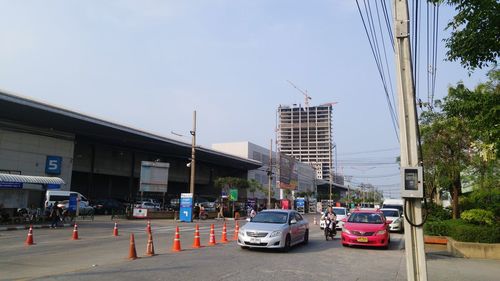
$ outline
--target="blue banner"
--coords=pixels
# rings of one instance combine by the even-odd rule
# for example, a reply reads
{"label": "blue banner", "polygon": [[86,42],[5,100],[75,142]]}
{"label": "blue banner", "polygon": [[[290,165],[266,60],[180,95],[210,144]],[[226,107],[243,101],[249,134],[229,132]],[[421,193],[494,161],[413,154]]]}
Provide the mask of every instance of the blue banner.
{"label": "blue banner", "polygon": [[15,182],[0,182],[0,188],[19,188],[19,189],[23,188],[23,183]]}
{"label": "blue banner", "polygon": [[192,222],[192,220],[193,198],[191,193],[183,193],[181,194],[180,203],[180,211],[179,220],[182,222]]}
{"label": "blue banner", "polygon": [[297,198],[296,205],[296,207],[303,207],[301,208],[305,207],[305,199],[303,198]]}
{"label": "blue banner", "polygon": [[70,212],[76,212],[78,200],[78,195],[75,193],[71,193],[69,198],[69,202],[68,209]]}

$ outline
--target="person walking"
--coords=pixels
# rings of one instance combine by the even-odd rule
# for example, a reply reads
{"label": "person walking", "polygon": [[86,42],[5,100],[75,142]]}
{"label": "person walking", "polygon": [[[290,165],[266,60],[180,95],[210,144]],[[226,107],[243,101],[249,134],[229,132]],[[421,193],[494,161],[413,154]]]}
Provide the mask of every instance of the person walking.
{"label": "person walking", "polygon": [[61,208],[58,206],[59,202],[57,200],[53,205],[50,213],[50,217],[52,220],[51,228],[57,228],[58,223],[60,219],[61,212]]}

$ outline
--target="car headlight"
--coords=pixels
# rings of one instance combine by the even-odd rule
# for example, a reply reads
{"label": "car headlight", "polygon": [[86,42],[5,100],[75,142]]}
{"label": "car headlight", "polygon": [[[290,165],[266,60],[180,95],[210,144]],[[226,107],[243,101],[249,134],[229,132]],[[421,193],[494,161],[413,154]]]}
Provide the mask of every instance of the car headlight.
{"label": "car headlight", "polygon": [[343,228],[343,232],[344,232],[348,234],[352,234],[351,231],[347,230],[349,229]]}
{"label": "car headlight", "polygon": [[276,237],[281,235],[283,233],[280,231],[273,231],[270,235],[269,237]]}
{"label": "car headlight", "polygon": [[379,232],[378,230],[376,234],[378,235],[382,235],[386,234],[386,230],[379,230]]}
{"label": "car headlight", "polygon": [[401,222],[401,218],[398,218],[391,223],[393,224],[399,224]]}

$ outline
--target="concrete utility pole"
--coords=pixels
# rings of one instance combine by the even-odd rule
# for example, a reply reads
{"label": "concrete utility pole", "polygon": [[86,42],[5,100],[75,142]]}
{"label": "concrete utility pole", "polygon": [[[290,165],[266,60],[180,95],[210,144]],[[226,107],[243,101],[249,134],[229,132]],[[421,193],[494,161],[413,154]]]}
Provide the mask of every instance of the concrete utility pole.
{"label": "concrete utility pole", "polygon": [[[411,53],[409,33],[409,21],[408,0],[393,0],[393,9],[396,49],[395,54],[397,81],[399,122],[401,151],[401,167],[418,167],[417,119],[416,112],[414,86],[412,71]],[[405,231],[405,245],[407,269],[407,280],[412,281],[423,281],[427,280],[427,274],[423,236],[423,228],[411,226],[408,220],[413,222],[413,224],[418,225],[422,223],[422,217],[421,198],[405,198],[405,205],[407,217],[405,217],[404,227]]]}
{"label": "concrete utility pole", "polygon": [[191,170],[190,175],[190,191],[193,195],[193,200],[194,198],[195,184],[195,157],[196,137],[196,111],[193,111],[193,130],[189,132],[192,136],[191,160],[191,164],[190,166]]}
{"label": "concrete utility pole", "polygon": [[271,209],[271,197],[272,179],[272,173],[273,175],[272,168],[272,140],[271,138],[270,143],[269,157],[268,178],[268,197],[267,208],[270,209]]}

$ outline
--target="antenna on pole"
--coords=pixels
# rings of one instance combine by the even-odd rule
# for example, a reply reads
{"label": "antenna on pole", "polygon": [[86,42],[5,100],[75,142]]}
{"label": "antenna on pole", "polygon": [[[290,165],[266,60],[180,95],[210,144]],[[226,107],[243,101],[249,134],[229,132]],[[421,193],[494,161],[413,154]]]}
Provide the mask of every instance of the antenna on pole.
{"label": "antenna on pole", "polygon": [[296,89],[304,95],[305,103],[304,103],[306,110],[309,106],[309,100],[313,99],[308,94],[306,89],[305,91],[296,86],[296,85],[289,80],[286,81],[293,86]]}

